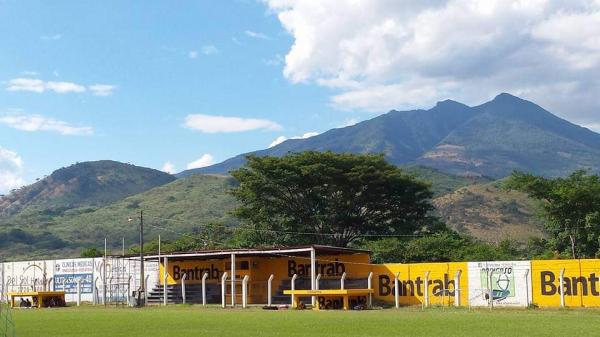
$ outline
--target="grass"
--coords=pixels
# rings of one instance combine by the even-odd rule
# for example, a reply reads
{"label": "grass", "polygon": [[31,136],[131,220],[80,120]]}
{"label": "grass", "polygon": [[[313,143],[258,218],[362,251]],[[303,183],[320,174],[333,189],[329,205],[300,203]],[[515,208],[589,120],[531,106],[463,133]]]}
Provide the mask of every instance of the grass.
{"label": "grass", "polygon": [[492,311],[481,309],[470,311],[463,309],[431,309],[424,311],[415,308],[391,309],[355,312],[329,311],[264,311],[258,308],[238,309],[203,308],[198,306],[172,306],[167,308],[151,307],[142,309],[90,307],[34,310],[13,310],[18,337],[39,336],[141,336],[145,337],[162,336],[344,336],[482,336],[587,336],[598,335],[600,310],[550,310],[500,309]]}

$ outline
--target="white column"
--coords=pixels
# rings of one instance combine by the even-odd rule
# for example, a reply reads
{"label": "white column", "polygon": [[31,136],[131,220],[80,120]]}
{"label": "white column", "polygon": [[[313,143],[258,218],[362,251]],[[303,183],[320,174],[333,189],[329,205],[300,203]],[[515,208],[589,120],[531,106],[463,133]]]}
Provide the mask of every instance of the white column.
{"label": "white column", "polygon": [[80,306],[81,302],[81,280],[82,279],[78,278],[76,283],[77,289],[77,306]]}
{"label": "white column", "polygon": [[231,306],[235,308],[236,296],[236,287],[235,283],[236,279],[235,274],[236,276],[236,263],[235,254],[231,254]]}
{"label": "white column", "polygon": [[460,300],[461,300],[460,295],[461,297],[461,288],[460,279],[462,272],[462,270],[458,270],[455,275],[455,279],[454,288],[455,286],[454,293],[454,304],[457,308],[461,305]]}
{"label": "white column", "polygon": [[395,304],[395,308],[398,309],[399,309],[399,297],[400,289],[399,280],[400,272],[399,272],[395,274],[394,285],[395,289],[394,290]]}
{"label": "white column", "polygon": [[247,288],[247,284],[249,279],[249,275],[245,275],[242,281],[242,307],[245,308],[247,307],[247,301],[248,303],[247,295],[248,297]]}
{"label": "white column", "polygon": [[185,282],[187,278],[187,273],[184,273],[183,277],[181,279],[181,284],[182,300],[183,304],[186,304],[186,291]]}
{"label": "white column", "polygon": [[221,279],[221,286],[222,304],[222,308],[225,308],[226,306],[226,287],[227,275],[228,277],[227,272],[224,272]]}
{"label": "white column", "polygon": [[530,304],[529,297],[529,284],[528,280],[529,272],[530,270],[528,269],[526,270],[525,271],[525,276],[524,274],[525,282],[526,300],[526,305],[528,308]]}
{"label": "white column", "polygon": [[488,292],[489,306],[491,310],[493,307],[493,283],[492,285],[493,277],[493,271],[490,271],[488,267]]}
{"label": "white column", "polygon": [[267,290],[267,294],[268,306],[271,306],[272,304],[272,282],[274,278],[274,276],[275,275],[271,274],[268,280]]}
{"label": "white column", "polygon": [[92,287],[93,305],[97,305],[98,303],[97,292],[98,294],[97,283],[99,277],[96,277],[93,282]]}
{"label": "white column", "polygon": [[315,290],[319,290],[320,288],[320,280],[322,276],[320,273],[319,273],[316,278],[315,285]]}
{"label": "white column", "polygon": [[[131,306],[131,300],[130,302],[131,294],[131,286],[132,276],[130,275],[128,279],[127,290],[127,298],[126,298],[128,306]],[[144,289],[146,289],[145,287]],[[147,293],[146,291],[145,293]]]}
{"label": "white column", "polygon": [[145,293],[144,291],[145,302],[144,303],[148,304],[148,299],[149,287],[148,289],[149,283],[149,279],[150,275],[146,275],[145,277],[144,284]]}
{"label": "white column", "polygon": [[[313,245],[311,248],[311,290],[316,290],[316,251]],[[315,306],[316,300],[316,296],[311,296],[311,302],[312,306]]]}
{"label": "white column", "polygon": [[[294,291],[295,289],[295,282],[297,278],[298,275],[296,274],[294,274],[291,280],[291,290]],[[294,303],[294,294],[292,294],[291,297],[291,304],[293,307]]]}
{"label": "white column", "polygon": [[[371,290],[372,290],[372,282],[373,272],[370,272],[368,276],[368,289]],[[369,309],[372,308],[372,295],[374,294],[370,293],[368,295],[368,301],[367,305]]]}
{"label": "white column", "polygon": [[429,279],[430,271],[428,271],[425,273],[424,286],[424,301],[425,307],[429,307]]}
{"label": "white column", "polygon": [[63,278],[62,283],[62,287],[64,293],[65,291],[65,302],[67,302],[67,298],[66,283],[66,275],[64,275]]}
{"label": "white column", "polygon": [[168,290],[167,284],[168,276],[168,257],[164,255],[163,262],[163,303],[166,307],[167,304]]}
{"label": "white column", "polygon": [[206,280],[209,275],[207,274],[209,273],[204,273],[202,279],[202,300],[203,306],[206,306]]}
{"label": "white column", "polygon": [[565,270],[566,269],[562,268],[560,273],[559,280],[560,301],[560,305],[561,307],[565,307],[564,288],[564,276]]}
{"label": "white column", "polygon": [[346,272],[343,272],[343,273],[340,280],[340,289],[343,290],[345,289],[345,282],[346,276]]}

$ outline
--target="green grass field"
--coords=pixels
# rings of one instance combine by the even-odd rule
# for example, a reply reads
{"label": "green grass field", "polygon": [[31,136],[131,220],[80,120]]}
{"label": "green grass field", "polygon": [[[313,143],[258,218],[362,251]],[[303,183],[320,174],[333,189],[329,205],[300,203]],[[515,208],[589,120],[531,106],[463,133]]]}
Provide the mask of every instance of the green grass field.
{"label": "green grass field", "polygon": [[256,308],[243,310],[237,309],[204,308],[197,306],[172,306],[167,308],[153,307],[141,309],[91,307],[31,310],[14,310],[13,315],[18,337],[39,336],[138,336],[143,337],[170,336],[344,336],[512,336],[600,336],[600,310],[500,310],[490,311],[483,308],[471,312],[465,309],[432,309],[424,311],[412,308],[349,312],[335,311],[266,311]]}

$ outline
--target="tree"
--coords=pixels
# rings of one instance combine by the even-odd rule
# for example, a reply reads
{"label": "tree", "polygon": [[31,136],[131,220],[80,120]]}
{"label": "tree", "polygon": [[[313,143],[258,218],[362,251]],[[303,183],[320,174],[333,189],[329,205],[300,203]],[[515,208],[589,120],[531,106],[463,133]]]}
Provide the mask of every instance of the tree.
{"label": "tree", "polygon": [[579,170],[564,178],[556,178],[552,179],[519,172],[513,173],[506,183],[507,187],[523,191],[542,202],[542,214],[546,221],[544,225],[546,230],[551,234],[552,238],[550,244],[560,252],[568,251],[573,258],[582,257],[591,257],[600,255],[600,177],[596,175],[589,175],[587,171]]}
{"label": "tree", "polygon": [[103,252],[99,249],[94,247],[90,247],[82,250],[80,256],[83,258],[90,258],[99,257],[103,256]]}
{"label": "tree", "polygon": [[365,243],[364,247],[372,252],[372,259],[378,263],[402,262],[400,263],[426,262],[474,261],[505,260],[513,260],[522,258],[524,254],[515,241],[509,240],[503,240],[497,245],[478,241],[469,236],[457,233],[449,229],[439,232],[412,239],[394,238],[386,238]]}
{"label": "tree", "polygon": [[282,157],[269,157],[247,156],[247,165],[230,173],[239,181],[239,186],[231,191],[241,204],[233,213],[243,221],[237,235],[244,245],[327,244],[344,247],[350,245],[363,236],[387,234],[392,235],[410,234],[428,230],[429,213],[432,209],[430,201],[432,193],[428,184],[420,181],[385,161],[382,155],[337,154],[332,152],[308,152],[290,154]]}

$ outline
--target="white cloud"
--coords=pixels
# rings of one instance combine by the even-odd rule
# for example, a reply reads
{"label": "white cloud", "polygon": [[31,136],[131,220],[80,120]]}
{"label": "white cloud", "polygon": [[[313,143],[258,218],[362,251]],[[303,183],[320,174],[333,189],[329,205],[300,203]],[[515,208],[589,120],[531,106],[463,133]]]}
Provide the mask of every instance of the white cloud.
{"label": "white cloud", "polygon": [[595,132],[600,133],[600,123],[592,123],[594,124],[590,124],[582,125],[585,127]]}
{"label": "white cloud", "polygon": [[23,160],[16,152],[0,147],[0,194],[6,194],[12,189],[17,188],[25,184],[22,177],[23,165]]}
{"label": "white cloud", "polygon": [[101,84],[96,84],[88,87],[88,88],[94,95],[99,96],[107,96],[112,95],[113,91],[117,87],[113,85]]}
{"label": "white cloud", "polygon": [[70,125],[66,122],[52,119],[39,115],[30,115],[15,113],[10,114],[0,115],[0,124],[3,124],[15,129],[31,132],[38,131],[43,131],[56,132],[62,135],[89,135],[93,134],[93,128],[89,127],[79,127]]}
{"label": "white cloud", "polygon": [[67,82],[60,82],[48,81],[50,82],[46,82],[45,86],[47,90],[49,90],[53,91],[57,93],[68,93],[73,92],[78,93],[87,91],[85,90],[87,89],[83,86],[75,83]]}
{"label": "white cloud", "polygon": [[41,93],[46,90],[45,83],[44,81],[37,79],[20,78],[17,78],[9,80],[7,90],[10,91],[28,91]]}
{"label": "white cloud", "polygon": [[191,59],[196,59],[198,56],[198,52],[196,51],[191,51],[188,53],[188,57]]}
{"label": "white cloud", "polygon": [[354,118],[350,118],[345,120],[344,121],[340,126],[339,124],[338,128],[342,128],[355,125],[356,124],[359,122],[358,119]]}
{"label": "white cloud", "polygon": [[284,76],[293,83],[307,82],[335,89],[331,104],[341,109],[384,112],[393,108],[430,106],[438,100],[453,98],[469,104],[477,104],[501,92],[510,92],[532,100],[569,119],[584,120],[594,116],[591,122],[600,123],[596,96],[600,89],[600,1],[500,0],[381,0],[377,1],[361,0],[286,1],[265,0],[271,12],[276,14],[282,25],[293,37],[294,41],[285,58]]}
{"label": "white cloud", "polygon": [[202,47],[201,52],[205,55],[213,55],[218,53],[220,51],[213,45],[206,45]]}
{"label": "white cloud", "polygon": [[175,173],[175,165],[168,161],[166,162],[165,162],[161,170],[167,173],[171,174]]}
{"label": "white cloud", "polygon": [[[80,93],[85,92],[89,89],[94,95],[101,96],[110,96],[116,87],[117,86],[105,84],[98,84],[90,85],[86,90],[86,86],[72,82],[56,81],[44,81],[39,79],[25,78],[15,78],[8,81],[6,90],[11,91],[26,91],[40,93],[51,91],[62,94],[67,93]],[[54,76],[58,76],[57,71]]]}
{"label": "white cloud", "polygon": [[289,139],[304,139],[309,138],[315,136],[319,134],[318,132],[307,132],[300,136],[295,136],[288,138],[284,136],[280,136],[276,138],[273,142],[270,143],[269,148],[273,147],[280,144]]}
{"label": "white cloud", "polygon": [[38,72],[34,71],[22,71],[21,74],[25,76],[38,76],[39,74]]}
{"label": "white cloud", "polygon": [[263,33],[246,30],[244,33],[248,36],[255,39],[269,40],[270,38],[269,36]]}
{"label": "white cloud", "polygon": [[63,37],[62,36],[61,34],[56,34],[52,35],[46,35],[40,36],[40,39],[48,41],[55,40],[59,40]]}
{"label": "white cloud", "polygon": [[214,157],[210,154],[203,154],[200,158],[192,162],[190,162],[187,166],[187,170],[192,169],[206,167],[214,164]]}
{"label": "white cloud", "polygon": [[207,133],[238,132],[256,130],[280,130],[283,128],[280,125],[272,121],[261,119],[255,119],[235,117],[218,116],[199,114],[192,114],[187,116],[186,115],[184,126],[189,129],[198,130]]}

